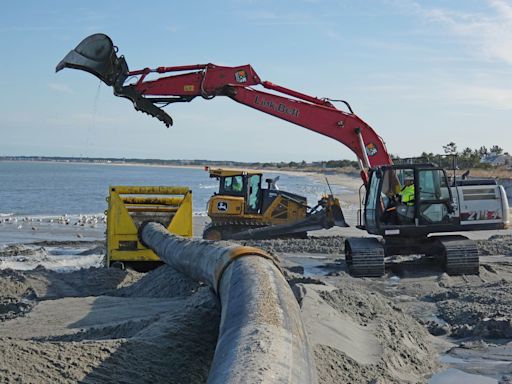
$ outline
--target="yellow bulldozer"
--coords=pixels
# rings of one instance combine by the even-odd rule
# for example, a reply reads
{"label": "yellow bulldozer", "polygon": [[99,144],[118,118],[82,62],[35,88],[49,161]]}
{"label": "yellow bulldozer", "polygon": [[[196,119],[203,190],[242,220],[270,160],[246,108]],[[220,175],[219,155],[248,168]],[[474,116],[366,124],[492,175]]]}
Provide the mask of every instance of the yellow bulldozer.
{"label": "yellow bulldozer", "polygon": [[212,221],[204,229],[203,238],[211,240],[236,239],[261,239],[285,237],[306,237],[308,231],[337,226],[348,226],[344,219],[339,200],[331,194],[323,196],[315,207],[309,207],[305,197],[289,192],[279,190],[276,184],[279,177],[272,179],[265,179],[266,187],[262,186],[263,180],[263,174],[258,171],[234,169],[208,168],[209,176],[219,181],[219,189],[210,199],[208,203],[208,215]]}

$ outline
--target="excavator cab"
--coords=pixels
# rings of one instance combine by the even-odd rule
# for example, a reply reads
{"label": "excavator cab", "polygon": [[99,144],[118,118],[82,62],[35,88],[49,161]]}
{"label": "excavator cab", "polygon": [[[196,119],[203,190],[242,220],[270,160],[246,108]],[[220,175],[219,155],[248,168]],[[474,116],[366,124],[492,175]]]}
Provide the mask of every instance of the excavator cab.
{"label": "excavator cab", "polygon": [[419,255],[433,261],[439,261],[449,275],[479,274],[479,262],[478,249],[475,242],[462,235],[436,235],[440,233],[506,228],[510,220],[508,213],[509,208],[503,187],[496,184],[496,180],[467,180],[447,177],[445,170],[432,164],[418,163],[420,164],[388,165],[374,168],[370,171],[364,203],[364,209],[360,211],[359,228],[366,229],[369,233],[383,236],[382,241],[375,238],[347,238],[345,242],[345,253],[348,269],[353,276],[382,276],[385,271],[385,257],[392,258],[397,255]]}
{"label": "excavator cab", "polygon": [[455,219],[452,214],[454,210],[452,193],[445,170],[430,164],[411,164],[406,165],[384,166],[373,169],[370,174],[370,179],[365,201],[364,214],[364,228],[373,234],[386,235],[418,235],[422,236],[432,232],[442,231],[443,227],[453,226]]}

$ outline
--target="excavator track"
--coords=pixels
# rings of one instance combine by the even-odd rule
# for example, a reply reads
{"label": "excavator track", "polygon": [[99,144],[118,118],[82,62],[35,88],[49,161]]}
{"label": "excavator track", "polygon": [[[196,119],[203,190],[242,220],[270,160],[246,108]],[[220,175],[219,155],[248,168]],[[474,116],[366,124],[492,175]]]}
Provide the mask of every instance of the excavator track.
{"label": "excavator track", "polygon": [[379,277],[383,275],[385,271],[384,255],[385,256],[383,247],[376,238],[350,238],[345,241],[345,256],[348,269],[351,275],[357,277]]}
{"label": "excavator track", "polygon": [[445,238],[438,239],[444,248],[445,266],[446,272],[450,275],[475,275],[479,274],[479,256],[478,249],[475,242],[462,236],[447,236],[446,240]]}

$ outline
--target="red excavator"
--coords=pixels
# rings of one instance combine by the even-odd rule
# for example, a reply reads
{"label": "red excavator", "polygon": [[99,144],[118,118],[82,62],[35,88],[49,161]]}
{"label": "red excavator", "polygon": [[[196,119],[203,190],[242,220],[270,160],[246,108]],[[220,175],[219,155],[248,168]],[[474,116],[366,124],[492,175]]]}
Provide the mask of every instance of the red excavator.
{"label": "red excavator", "polygon": [[[354,113],[348,102],[311,96],[262,80],[250,65],[229,67],[206,64],[151,68],[130,71],[124,57],[117,55],[117,48],[105,34],[94,34],[85,39],[58,64],[56,72],[66,67],[87,71],[114,89],[114,95],[132,100],[135,109],[160,119],[166,126],[172,125],[172,118],[160,107],[177,102],[189,102],[198,96],[208,100],[218,96],[226,96],[240,103],[337,140],[352,150],[359,160],[360,172],[365,188],[363,203],[359,211],[357,227],[382,238],[347,238],[345,244],[346,261],[350,272],[356,276],[382,276],[385,270],[385,256],[398,255],[424,255],[442,260],[448,274],[479,274],[478,250],[474,242],[461,235],[433,235],[437,233],[507,228],[510,222],[508,202],[504,189],[492,180],[480,180],[449,178],[445,170],[431,163],[421,162],[394,165],[383,141],[372,128]],[[399,197],[406,185],[410,190],[407,202],[401,201]],[[345,105],[346,111],[335,108],[334,101]],[[145,78],[150,74],[159,76],[152,81]],[[270,93],[253,87],[260,86],[276,93]]]}

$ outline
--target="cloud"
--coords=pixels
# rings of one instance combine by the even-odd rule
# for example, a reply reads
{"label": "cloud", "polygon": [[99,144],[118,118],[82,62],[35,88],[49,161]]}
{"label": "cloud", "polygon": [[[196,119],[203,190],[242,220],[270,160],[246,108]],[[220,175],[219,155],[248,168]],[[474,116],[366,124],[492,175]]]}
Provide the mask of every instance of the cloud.
{"label": "cloud", "polygon": [[[446,78],[446,80],[432,84],[424,83],[420,84],[412,83],[409,84],[404,80],[402,85],[383,79],[380,83],[364,86],[355,87],[354,90],[362,94],[371,94],[375,96],[383,95],[382,97],[392,94],[395,101],[407,103],[414,101],[432,105],[466,106],[506,111],[512,110],[512,90],[504,86],[500,86],[485,84],[468,84],[462,81]],[[421,92],[417,91],[421,88]]]}
{"label": "cloud", "polygon": [[75,94],[74,90],[72,88],[65,84],[59,83],[49,83],[48,86],[48,88],[52,91],[60,93],[69,94]]}
{"label": "cloud", "polygon": [[20,25],[22,26],[6,26],[0,27],[0,33],[37,33],[57,30],[57,28],[56,27],[46,26],[24,26]]}
{"label": "cloud", "polygon": [[71,113],[73,114],[55,117],[49,117],[46,121],[49,125],[58,126],[74,126],[79,127],[102,126],[108,126],[121,127],[127,125],[133,125],[133,117],[120,115],[113,116],[105,115],[98,113]]}
{"label": "cloud", "polygon": [[487,60],[497,60],[512,64],[512,6],[509,2],[502,0],[487,0],[487,6],[483,10],[471,12],[444,8],[427,8],[416,2],[410,3],[405,7],[401,4],[402,8],[421,16],[428,22],[441,24],[445,27],[456,37],[460,38],[479,54],[483,58]]}
{"label": "cloud", "polygon": [[274,21],[279,19],[278,15],[276,13],[268,11],[269,10],[253,10],[249,12],[242,12],[242,15],[248,19],[254,21]]}
{"label": "cloud", "polygon": [[452,87],[448,90],[451,94],[452,99],[455,99],[462,103],[477,106],[483,106],[483,105],[502,110],[512,110],[512,91],[507,88],[484,86],[462,86],[458,85],[457,87]]}
{"label": "cloud", "polygon": [[164,26],[163,29],[166,32],[175,33],[179,31],[179,28],[175,25],[166,25],[168,26]]}
{"label": "cloud", "polygon": [[321,20],[316,19],[310,14],[299,12],[292,12],[280,13],[264,10],[251,9],[251,10],[238,12],[239,16],[245,19],[250,23],[254,25],[263,25],[267,26],[272,25],[304,25],[323,24]]}

